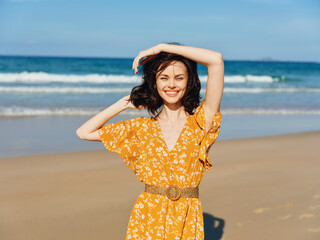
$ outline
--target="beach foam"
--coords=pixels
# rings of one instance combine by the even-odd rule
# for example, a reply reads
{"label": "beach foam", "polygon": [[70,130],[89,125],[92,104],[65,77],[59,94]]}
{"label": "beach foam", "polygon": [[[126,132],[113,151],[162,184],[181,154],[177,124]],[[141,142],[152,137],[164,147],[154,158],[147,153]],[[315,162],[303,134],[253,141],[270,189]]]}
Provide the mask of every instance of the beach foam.
{"label": "beach foam", "polygon": [[[30,107],[14,106],[6,107],[0,106],[0,117],[12,117],[35,116],[55,116],[64,115],[68,116],[85,115],[94,115],[103,110],[103,108],[65,107],[60,108],[56,107],[51,108],[45,107],[41,108],[37,107]],[[272,115],[296,115],[294,114],[303,115],[307,114],[312,115],[320,115],[320,110],[294,109],[254,109],[256,108],[236,109],[232,108],[228,109],[225,108],[221,111],[223,115],[261,115],[265,114]],[[133,110],[127,110],[120,113],[122,115],[126,115],[130,116],[138,114],[144,116],[149,116],[145,109],[140,112]]]}
{"label": "beach foam", "polygon": [[[42,72],[30,72],[25,71],[18,73],[0,73],[0,82],[5,83],[45,83],[54,82],[77,83],[82,82],[102,84],[100,83],[134,83],[141,82],[142,78],[140,76],[136,76],[103,74],[86,74],[82,75],[74,74],[62,74]],[[232,76],[225,76],[225,83],[237,83],[254,82],[267,83],[280,81],[284,81],[287,79],[283,76],[279,77],[266,76],[250,75],[236,75]],[[208,77],[207,75],[200,75],[199,77],[201,82],[206,82]]]}

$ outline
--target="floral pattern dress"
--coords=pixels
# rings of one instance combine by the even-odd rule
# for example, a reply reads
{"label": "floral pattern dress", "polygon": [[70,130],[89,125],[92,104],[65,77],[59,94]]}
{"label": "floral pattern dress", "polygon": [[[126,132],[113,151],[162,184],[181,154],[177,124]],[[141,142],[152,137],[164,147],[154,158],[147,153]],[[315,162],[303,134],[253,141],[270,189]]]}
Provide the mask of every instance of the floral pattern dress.
{"label": "floral pattern dress", "polygon": [[[210,170],[213,166],[209,160],[208,151],[219,135],[221,120],[221,116],[220,107],[217,113],[213,117],[212,122],[212,126],[208,132],[205,131],[205,114],[203,106],[204,98],[195,110],[193,114],[189,115],[177,141],[172,149],[169,151],[161,131],[160,125],[156,117],[138,117],[104,125],[98,131],[101,141],[109,151],[118,153],[124,162],[135,174],[140,181],[148,184],[166,187],[173,184],[182,187],[195,187],[199,185],[203,177],[204,172]],[[133,207],[130,217],[127,230],[126,240],[144,240],[148,239],[153,240],[161,239],[176,240],[180,239],[185,240],[204,240],[204,228],[202,208],[200,200],[201,194],[201,186],[199,186],[199,198],[181,198],[175,201],[168,199],[167,196],[143,192],[138,197]]]}

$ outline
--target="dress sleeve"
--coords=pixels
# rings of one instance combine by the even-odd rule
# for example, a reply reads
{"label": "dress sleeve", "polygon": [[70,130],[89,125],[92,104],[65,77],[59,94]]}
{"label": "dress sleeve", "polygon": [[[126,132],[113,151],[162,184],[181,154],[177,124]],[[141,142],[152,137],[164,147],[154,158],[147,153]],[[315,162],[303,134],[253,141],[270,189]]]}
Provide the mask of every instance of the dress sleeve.
{"label": "dress sleeve", "polygon": [[210,148],[214,143],[219,135],[221,122],[221,115],[220,108],[219,106],[218,112],[215,113],[211,121],[212,121],[212,125],[210,129],[206,133],[205,124],[205,112],[203,107],[204,99],[203,99],[200,104],[196,109],[195,113],[195,118],[197,123],[201,129],[203,133],[203,137],[201,141],[200,146],[199,158],[203,163],[206,171],[209,171],[213,166],[210,162],[209,156],[209,152]]}
{"label": "dress sleeve", "polygon": [[139,118],[133,118],[133,119],[118,121],[120,122],[107,124],[98,129],[98,133],[103,144],[109,151],[118,153],[121,157],[126,165],[136,173],[137,169],[137,161],[140,154],[139,151],[139,143],[137,135],[137,131],[138,127],[137,126]]}

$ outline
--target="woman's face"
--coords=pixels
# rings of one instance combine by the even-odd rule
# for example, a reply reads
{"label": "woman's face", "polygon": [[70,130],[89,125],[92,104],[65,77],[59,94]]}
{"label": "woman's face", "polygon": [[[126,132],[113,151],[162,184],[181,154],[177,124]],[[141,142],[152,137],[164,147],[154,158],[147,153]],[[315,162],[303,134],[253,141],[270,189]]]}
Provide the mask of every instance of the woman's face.
{"label": "woman's face", "polygon": [[162,72],[158,72],[156,78],[156,84],[158,92],[162,99],[164,103],[171,104],[179,103],[185,93],[187,88],[188,76],[187,68],[183,63],[179,61],[175,61],[166,67]]}

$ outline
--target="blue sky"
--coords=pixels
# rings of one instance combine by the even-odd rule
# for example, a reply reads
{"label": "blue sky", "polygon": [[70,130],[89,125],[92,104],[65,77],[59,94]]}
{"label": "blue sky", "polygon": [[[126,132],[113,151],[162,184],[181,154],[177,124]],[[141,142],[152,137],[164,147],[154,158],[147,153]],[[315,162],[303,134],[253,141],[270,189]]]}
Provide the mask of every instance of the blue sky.
{"label": "blue sky", "polygon": [[221,52],[226,60],[241,59],[259,59],[267,57],[280,60],[303,61],[320,61],[320,0],[273,0],[191,1],[181,0],[169,1],[165,0],[157,1],[103,1],[93,0],[89,1],[73,0],[66,1],[58,0],[0,0],[0,55],[67,56],[112,57],[134,57],[142,50],[163,42],[177,41],[187,45],[209,49]]}

